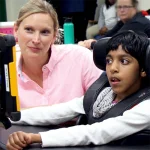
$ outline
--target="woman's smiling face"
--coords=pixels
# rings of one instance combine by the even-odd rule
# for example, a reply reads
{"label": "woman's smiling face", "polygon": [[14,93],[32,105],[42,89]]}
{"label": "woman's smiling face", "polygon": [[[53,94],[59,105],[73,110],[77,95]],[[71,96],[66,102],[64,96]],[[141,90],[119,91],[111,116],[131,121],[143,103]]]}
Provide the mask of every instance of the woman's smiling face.
{"label": "woman's smiling face", "polygon": [[14,30],[14,34],[17,39],[18,39],[18,43],[20,47],[23,57],[34,58],[38,59],[42,59],[47,58],[48,52],[52,44],[54,43],[56,34],[54,28],[54,24],[52,19],[49,14],[43,13],[34,13],[36,14],[32,14],[27,17],[21,22],[19,26],[15,25]]}

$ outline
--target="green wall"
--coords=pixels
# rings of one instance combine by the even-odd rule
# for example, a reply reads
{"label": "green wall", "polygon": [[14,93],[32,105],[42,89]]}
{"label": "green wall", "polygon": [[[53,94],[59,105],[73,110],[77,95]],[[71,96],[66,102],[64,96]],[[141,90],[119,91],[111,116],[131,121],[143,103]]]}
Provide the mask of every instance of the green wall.
{"label": "green wall", "polygon": [[6,4],[5,0],[0,0],[0,22],[8,21],[7,20],[6,8]]}

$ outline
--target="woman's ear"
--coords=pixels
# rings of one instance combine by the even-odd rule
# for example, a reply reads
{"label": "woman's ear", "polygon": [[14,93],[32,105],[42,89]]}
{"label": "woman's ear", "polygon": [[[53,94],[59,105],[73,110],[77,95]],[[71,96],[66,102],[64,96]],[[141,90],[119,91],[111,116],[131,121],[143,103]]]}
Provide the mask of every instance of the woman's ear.
{"label": "woman's ear", "polygon": [[53,36],[52,44],[54,44],[56,40],[58,32],[58,30],[56,31],[54,31],[54,38]]}
{"label": "woman's ear", "polygon": [[18,36],[17,31],[18,33],[18,27],[16,23],[14,24],[13,33],[16,41],[18,41]]}

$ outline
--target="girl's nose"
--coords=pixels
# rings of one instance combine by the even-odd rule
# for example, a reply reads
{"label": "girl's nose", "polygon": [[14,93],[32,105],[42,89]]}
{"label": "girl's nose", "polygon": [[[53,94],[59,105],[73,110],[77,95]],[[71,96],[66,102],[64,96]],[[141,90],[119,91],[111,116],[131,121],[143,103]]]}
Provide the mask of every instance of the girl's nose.
{"label": "girl's nose", "polygon": [[111,73],[118,72],[119,68],[118,70],[118,63],[114,61],[111,65],[110,67],[110,71]]}

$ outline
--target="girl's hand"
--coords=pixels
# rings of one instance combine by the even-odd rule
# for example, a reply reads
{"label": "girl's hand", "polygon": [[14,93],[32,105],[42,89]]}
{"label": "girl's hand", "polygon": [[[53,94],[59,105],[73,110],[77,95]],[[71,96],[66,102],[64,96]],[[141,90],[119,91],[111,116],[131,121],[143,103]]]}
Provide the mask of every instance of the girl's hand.
{"label": "girl's hand", "polygon": [[9,135],[9,136],[6,147],[7,147],[7,150],[20,150],[24,148],[25,147],[30,144],[34,143],[38,142],[36,143],[41,143],[41,138],[39,134],[27,133],[20,131],[16,132],[12,133],[14,134]]}

